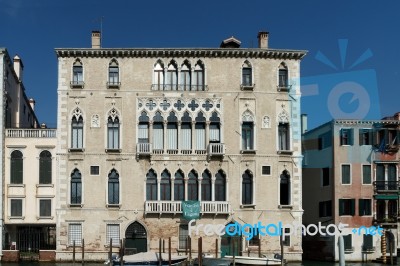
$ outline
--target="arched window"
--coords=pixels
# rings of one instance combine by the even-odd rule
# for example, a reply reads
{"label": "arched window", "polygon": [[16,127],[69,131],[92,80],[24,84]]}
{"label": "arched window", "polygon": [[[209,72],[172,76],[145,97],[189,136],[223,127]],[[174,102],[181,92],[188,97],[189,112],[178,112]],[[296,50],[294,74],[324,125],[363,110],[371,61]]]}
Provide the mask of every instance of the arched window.
{"label": "arched window", "polygon": [[192,84],[193,90],[197,91],[201,91],[205,90],[204,79],[204,66],[202,62],[200,61],[198,61],[195,66],[193,76]]}
{"label": "arched window", "polygon": [[225,173],[221,170],[220,170],[216,173],[215,178],[216,176],[215,183],[215,201],[226,201],[226,177]]}
{"label": "arched window", "polygon": [[191,154],[192,152],[192,119],[189,114],[189,112],[185,112],[181,120],[181,124],[180,139],[180,147],[182,151],[183,154]]}
{"label": "arched window", "polygon": [[146,200],[150,201],[151,200],[157,200],[157,177],[156,172],[152,169],[150,169],[147,174],[146,177]]}
{"label": "arched window", "polygon": [[50,152],[46,150],[40,153],[39,164],[39,184],[51,184],[52,182],[52,156]]}
{"label": "arched window", "polygon": [[193,170],[189,173],[188,178],[188,200],[199,200],[198,197],[198,188],[199,190],[198,181],[198,177],[197,173]]}
{"label": "arched window", "polygon": [[202,154],[201,153],[206,150],[205,132],[206,120],[203,113],[201,112],[199,112],[195,120],[195,127],[196,147],[196,153]]}
{"label": "arched window", "polygon": [[242,150],[254,150],[254,119],[252,113],[249,111],[245,111],[242,116]]}
{"label": "arched window", "polygon": [[278,118],[279,123],[278,126],[278,134],[279,150],[282,151],[286,151],[290,150],[290,134],[289,119],[289,115],[285,110],[281,110],[283,111],[279,113]]}
{"label": "arched window", "polygon": [[184,181],[184,175],[182,171],[180,170],[179,170],[175,173],[174,186],[174,200],[177,201],[181,201],[185,200],[185,196]]}
{"label": "arched window", "polygon": [[210,116],[209,134],[209,139],[210,143],[220,143],[221,139],[220,138],[220,119],[217,112],[213,112],[211,118]]}
{"label": "arched window", "polygon": [[11,171],[10,182],[12,184],[23,184],[23,156],[22,152],[18,150],[14,150],[11,154],[11,158],[10,173]]}
{"label": "arched window", "polygon": [[251,64],[247,61],[246,60],[242,66],[242,86],[248,87],[253,86],[252,81],[252,68]]}
{"label": "arched window", "polygon": [[253,204],[253,177],[252,173],[248,170],[247,170],[243,173],[242,178],[242,204],[245,205],[249,205]]}
{"label": "arched window", "polygon": [[168,66],[165,83],[166,87],[165,86],[166,90],[177,90],[177,80],[178,72],[176,63],[173,61],[171,61],[171,62]]}
{"label": "arched window", "polygon": [[81,204],[82,202],[82,184],[81,173],[78,169],[74,169],[72,173],[71,174],[71,180],[70,203],[73,204]]}
{"label": "arched window", "polygon": [[163,90],[164,88],[164,66],[161,61],[157,62],[155,66],[154,67],[154,86],[156,90]]}
{"label": "arched window", "polygon": [[118,63],[116,60],[112,60],[109,65],[109,80],[108,85],[111,86],[118,86],[119,84],[119,68]]}
{"label": "arched window", "polygon": [[119,204],[119,192],[120,194],[119,187],[120,189],[119,182],[119,176],[118,172],[114,169],[112,169],[109,174],[108,177],[108,204]]}
{"label": "arched window", "polygon": [[83,66],[82,62],[78,59],[74,62],[73,67],[73,71],[72,84],[75,85],[83,85]]}
{"label": "arched window", "polygon": [[189,91],[190,90],[191,82],[191,69],[190,65],[186,60],[182,66],[181,65],[180,78],[180,85],[181,89],[185,91]]}
{"label": "arched window", "polygon": [[288,171],[286,170],[284,170],[280,176],[280,205],[290,205],[290,176]]}
{"label": "arched window", "polygon": [[278,90],[288,90],[289,86],[288,81],[288,71],[287,67],[283,62],[279,67],[278,84]]}
{"label": "arched window", "polygon": [[139,116],[138,134],[138,143],[149,143],[149,117],[148,117],[146,112],[142,112],[140,118]]}
{"label": "arched window", "polygon": [[160,187],[160,200],[169,201],[171,200],[171,176],[167,169],[166,169],[162,172],[161,176]]}
{"label": "arched window", "polygon": [[119,134],[120,134],[119,130],[120,126],[119,119],[117,111],[114,109],[110,111],[108,119],[107,128],[108,141],[107,142],[107,149],[119,149],[120,142],[119,139]]}
{"label": "arched window", "polygon": [[202,193],[201,200],[204,201],[211,201],[211,188],[212,184],[211,179],[211,173],[207,170],[205,170],[202,175],[201,188],[201,195]]}
{"label": "arched window", "polygon": [[164,147],[164,131],[163,118],[161,114],[162,113],[158,111],[155,114],[154,118],[153,116],[153,151],[156,153],[163,153]]}
{"label": "arched window", "polygon": [[71,149],[82,149],[83,147],[83,122],[82,113],[77,107],[74,112],[73,117],[71,123]]}
{"label": "arched window", "polygon": [[167,120],[167,149],[168,153],[175,154],[177,153],[178,145],[178,120],[174,112],[171,112],[168,117]]}

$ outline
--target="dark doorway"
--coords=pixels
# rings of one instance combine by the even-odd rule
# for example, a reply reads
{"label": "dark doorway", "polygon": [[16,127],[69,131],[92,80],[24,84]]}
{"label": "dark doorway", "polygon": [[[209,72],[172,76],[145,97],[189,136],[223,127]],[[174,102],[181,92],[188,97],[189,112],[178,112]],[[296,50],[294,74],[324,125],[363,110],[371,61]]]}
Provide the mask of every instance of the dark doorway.
{"label": "dark doorway", "polygon": [[147,233],[145,227],[141,224],[137,222],[133,222],[135,223],[130,224],[126,230],[125,237],[125,248],[126,252],[125,254],[129,253],[134,254],[132,253],[146,252],[147,250]]}

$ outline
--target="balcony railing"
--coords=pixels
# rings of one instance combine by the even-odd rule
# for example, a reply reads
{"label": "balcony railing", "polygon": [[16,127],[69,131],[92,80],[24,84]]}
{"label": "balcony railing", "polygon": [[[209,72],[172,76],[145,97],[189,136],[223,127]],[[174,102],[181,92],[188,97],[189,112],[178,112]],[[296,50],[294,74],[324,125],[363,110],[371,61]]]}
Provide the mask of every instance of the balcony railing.
{"label": "balcony railing", "polygon": [[292,85],[288,85],[282,84],[277,86],[277,90],[281,92],[289,92],[291,89]]}
{"label": "balcony railing", "polygon": [[111,81],[107,82],[107,88],[111,89],[114,88],[120,88],[121,82],[114,81]]}
{"label": "balcony railing", "polygon": [[379,215],[378,213],[377,217],[374,220],[374,222],[381,224],[384,223],[388,224],[397,223],[399,216],[396,214],[390,214],[390,212],[387,216],[383,215]]}
{"label": "balcony railing", "polygon": [[56,138],[56,134],[57,130],[55,129],[6,129],[6,137],[19,138]]}
{"label": "balcony railing", "polygon": [[208,147],[208,154],[211,156],[220,156],[225,154],[225,145],[222,143],[210,143]]}
{"label": "balcony railing", "polygon": [[375,181],[373,182],[375,191],[395,191],[399,190],[399,181]]}
{"label": "balcony railing", "polygon": [[82,81],[71,81],[70,84],[71,88],[83,88],[84,86],[84,82]]}
{"label": "balcony railing", "polygon": [[208,89],[207,85],[197,85],[177,84],[152,84],[152,89],[154,90],[173,91],[204,91],[208,90]]}
{"label": "balcony railing", "polygon": [[149,143],[137,143],[137,147],[136,147],[137,149],[136,150],[137,154],[142,155],[150,155],[152,152],[152,145]]}
{"label": "balcony railing", "polygon": [[[170,213],[174,214],[178,213],[182,213],[182,201],[145,201],[145,213],[147,214],[151,213],[156,214],[165,214]],[[230,214],[230,206],[229,202],[225,201],[216,202],[206,201],[201,201],[200,204],[201,208],[200,213],[203,214]]]}

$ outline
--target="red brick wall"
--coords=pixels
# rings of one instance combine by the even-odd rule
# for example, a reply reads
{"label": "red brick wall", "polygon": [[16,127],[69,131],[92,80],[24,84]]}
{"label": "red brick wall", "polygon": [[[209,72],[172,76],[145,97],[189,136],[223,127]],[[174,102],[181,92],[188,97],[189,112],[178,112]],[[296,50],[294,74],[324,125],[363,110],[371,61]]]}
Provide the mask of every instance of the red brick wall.
{"label": "red brick wall", "polygon": [[51,261],[51,262],[55,261],[56,255],[55,251],[53,250],[40,250],[39,253],[39,261]]}
{"label": "red brick wall", "polygon": [[17,250],[3,250],[3,255],[1,261],[4,262],[18,262],[19,260],[19,251]]}

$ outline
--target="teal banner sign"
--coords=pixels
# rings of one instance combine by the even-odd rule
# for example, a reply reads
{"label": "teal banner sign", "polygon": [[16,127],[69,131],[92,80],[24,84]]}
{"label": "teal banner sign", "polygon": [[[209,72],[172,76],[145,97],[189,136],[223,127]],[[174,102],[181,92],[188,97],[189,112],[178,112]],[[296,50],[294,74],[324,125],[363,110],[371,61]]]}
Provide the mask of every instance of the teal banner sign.
{"label": "teal banner sign", "polygon": [[183,218],[187,220],[199,219],[200,217],[200,202],[198,201],[182,201],[182,204]]}

